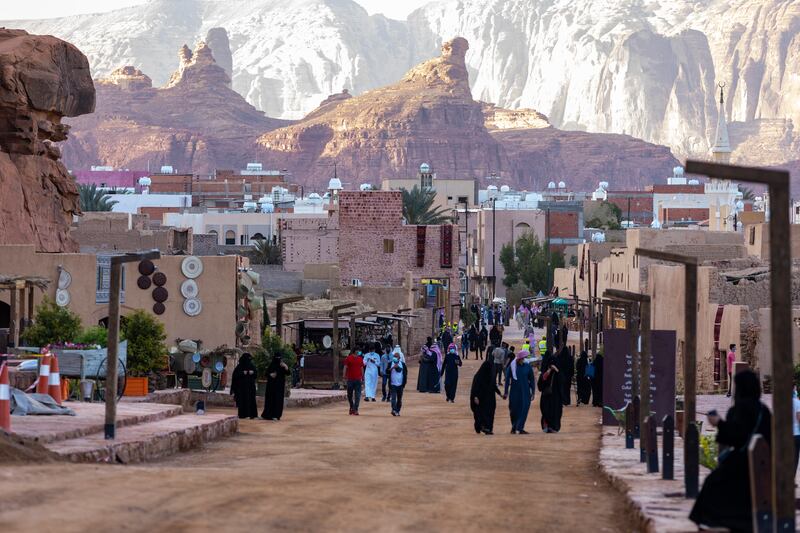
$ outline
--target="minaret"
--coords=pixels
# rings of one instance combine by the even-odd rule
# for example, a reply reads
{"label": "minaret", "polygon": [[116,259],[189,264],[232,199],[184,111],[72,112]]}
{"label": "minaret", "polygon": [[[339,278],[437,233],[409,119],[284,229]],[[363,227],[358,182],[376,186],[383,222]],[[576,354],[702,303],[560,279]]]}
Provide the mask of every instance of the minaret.
{"label": "minaret", "polygon": [[715,139],[715,143],[711,151],[712,158],[713,162],[723,164],[729,164],[732,150],[730,144],[726,115],[724,104],[724,90],[725,86],[724,82],[719,84],[720,90],[720,95],[718,121]]}

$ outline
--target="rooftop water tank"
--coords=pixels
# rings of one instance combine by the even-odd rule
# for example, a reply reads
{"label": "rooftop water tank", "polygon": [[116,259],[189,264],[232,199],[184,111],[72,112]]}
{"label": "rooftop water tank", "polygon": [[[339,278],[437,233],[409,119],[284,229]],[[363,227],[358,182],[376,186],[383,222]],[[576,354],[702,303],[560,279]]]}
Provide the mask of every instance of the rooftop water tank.
{"label": "rooftop water tank", "polygon": [[369,191],[373,190],[373,189],[372,185],[368,183],[363,183],[365,184],[361,184],[359,188],[361,192],[362,191]]}
{"label": "rooftop water tank", "polygon": [[566,183],[563,181],[559,181],[558,186],[559,189],[565,189],[566,187]]}
{"label": "rooftop water tank", "polygon": [[257,208],[258,207],[256,203],[256,202],[251,201],[247,201],[243,203],[243,208],[245,212],[254,212]]}
{"label": "rooftop water tank", "polygon": [[503,185],[500,187],[500,191],[503,193],[507,193],[510,191],[510,187],[507,185]]}
{"label": "rooftop water tank", "polygon": [[598,183],[600,187],[605,190],[608,190],[609,186],[609,183],[606,181],[602,181]]}
{"label": "rooftop water tank", "polygon": [[163,174],[170,174],[174,173],[174,168],[170,165],[162,165],[160,171]]}
{"label": "rooftop water tank", "polygon": [[260,172],[263,170],[263,165],[260,163],[247,163],[246,168],[247,171]]}
{"label": "rooftop water tank", "polygon": [[144,187],[150,187],[152,182],[151,178],[147,177],[148,176],[144,176],[140,178],[139,178],[138,182],[139,186]]}
{"label": "rooftop water tank", "polygon": [[699,180],[695,179],[692,179],[688,181],[688,185],[700,185],[700,184]]}
{"label": "rooftop water tank", "polygon": [[340,179],[338,178],[331,178],[329,182],[328,189],[329,190],[342,190],[342,184]]}
{"label": "rooftop water tank", "polygon": [[428,173],[432,170],[431,169],[430,165],[426,163],[422,163],[420,166],[420,173]]}

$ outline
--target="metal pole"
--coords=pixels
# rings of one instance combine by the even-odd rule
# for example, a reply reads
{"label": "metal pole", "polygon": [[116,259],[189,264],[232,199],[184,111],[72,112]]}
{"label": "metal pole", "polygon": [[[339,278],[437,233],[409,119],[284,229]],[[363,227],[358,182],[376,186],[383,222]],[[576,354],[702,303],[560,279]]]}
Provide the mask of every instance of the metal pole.
{"label": "metal pole", "polygon": [[339,377],[339,323],[338,309],[334,309],[332,319],[332,351],[334,388],[338,388],[340,378]]}
{"label": "metal pole", "polygon": [[110,286],[108,316],[108,345],[106,367],[105,425],[104,430],[106,440],[115,440],[116,406],[118,367],[119,324],[120,320],[120,293],[122,273],[122,264],[111,259]]}

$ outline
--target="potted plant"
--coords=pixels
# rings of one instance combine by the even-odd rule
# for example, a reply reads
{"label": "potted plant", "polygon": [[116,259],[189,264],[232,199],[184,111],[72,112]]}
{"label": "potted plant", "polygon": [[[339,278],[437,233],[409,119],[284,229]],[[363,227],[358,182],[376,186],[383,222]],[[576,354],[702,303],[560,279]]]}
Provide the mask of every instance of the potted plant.
{"label": "potted plant", "polygon": [[[262,397],[265,393],[266,381],[266,371],[275,355],[280,355],[284,363],[291,369],[296,365],[297,356],[290,346],[282,341],[279,337],[267,329],[262,338],[262,345],[249,349],[257,370],[257,394]],[[289,397],[291,390],[291,372],[287,372],[287,377],[286,396]]]}
{"label": "potted plant", "polygon": [[127,364],[127,381],[124,395],[129,396],[140,396],[147,395],[149,391],[148,375],[163,368],[167,351],[164,341],[166,337],[163,324],[153,315],[142,310],[138,310],[126,316],[126,320],[121,323],[121,338],[128,341]]}
{"label": "potted plant", "polygon": [[81,334],[81,322],[80,317],[68,309],[57,305],[46,296],[37,308],[34,324],[24,331],[22,338],[28,346],[42,347],[53,344],[61,344],[75,342]]}

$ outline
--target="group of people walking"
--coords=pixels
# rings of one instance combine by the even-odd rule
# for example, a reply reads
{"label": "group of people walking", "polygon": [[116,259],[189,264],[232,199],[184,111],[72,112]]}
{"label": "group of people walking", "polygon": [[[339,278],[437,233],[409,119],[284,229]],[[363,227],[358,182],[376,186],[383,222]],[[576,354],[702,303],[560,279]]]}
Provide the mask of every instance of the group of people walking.
{"label": "group of people walking", "polygon": [[[257,398],[257,369],[250,353],[243,353],[232,374],[230,392],[234,397],[237,406],[239,418],[247,418],[254,419],[258,417]],[[266,379],[264,407],[260,416],[266,420],[277,421],[281,419],[283,412],[286,382],[286,378],[290,371],[288,366],[282,359],[280,355],[276,355],[272,359],[266,371]]]}

